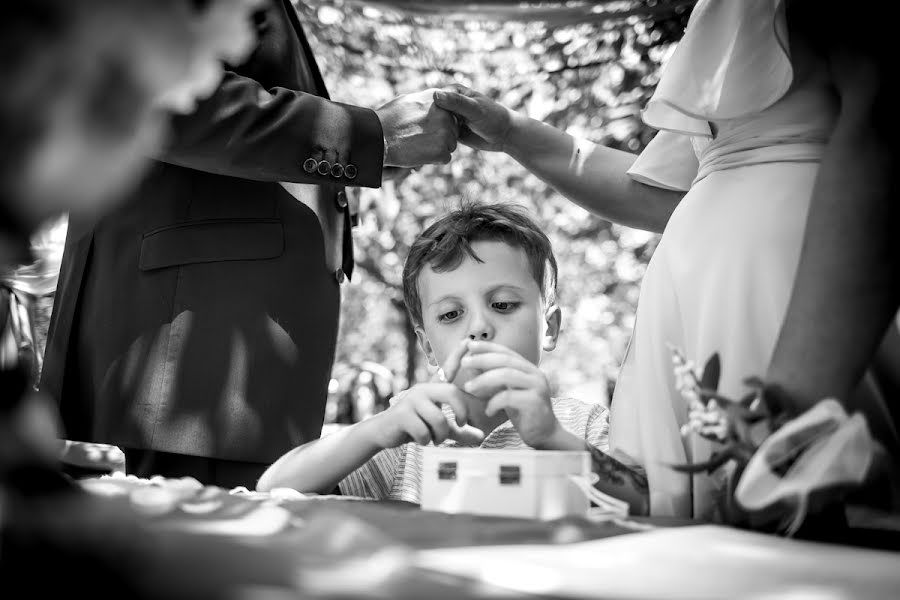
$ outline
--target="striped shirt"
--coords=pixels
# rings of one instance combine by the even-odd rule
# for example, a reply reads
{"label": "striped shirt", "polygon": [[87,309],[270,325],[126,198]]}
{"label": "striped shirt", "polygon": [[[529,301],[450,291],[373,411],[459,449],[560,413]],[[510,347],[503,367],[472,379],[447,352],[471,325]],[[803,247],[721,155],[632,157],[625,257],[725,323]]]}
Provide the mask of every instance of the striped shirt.
{"label": "striped shirt", "polygon": [[[382,499],[398,500],[419,503],[420,497],[423,447],[415,443],[407,443],[400,446],[383,450],[340,482],[340,490],[343,495]],[[584,439],[591,445],[603,451],[608,451],[608,432],[609,428],[608,411],[602,404],[585,402],[570,398],[555,398],[551,400],[554,414],[562,427],[571,433]],[[488,434],[480,445],[481,449],[522,449],[529,448],[520,436],[511,421],[507,420]],[[449,421],[454,418],[452,410],[446,405],[441,406]],[[455,441],[447,439],[440,447],[455,447],[462,446]]]}

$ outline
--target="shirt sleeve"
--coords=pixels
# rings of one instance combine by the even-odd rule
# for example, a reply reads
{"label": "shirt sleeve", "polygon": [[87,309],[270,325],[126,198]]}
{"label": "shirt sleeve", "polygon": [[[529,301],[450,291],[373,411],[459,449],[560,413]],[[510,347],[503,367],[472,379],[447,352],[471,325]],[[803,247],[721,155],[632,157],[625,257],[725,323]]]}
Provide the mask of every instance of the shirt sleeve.
{"label": "shirt sleeve", "polygon": [[398,474],[400,462],[405,450],[405,445],[397,447],[384,449],[363,465],[348,475],[339,485],[341,493],[346,496],[355,496],[380,500],[389,498],[395,480]]}
{"label": "shirt sleeve", "polygon": [[585,434],[585,440],[592,446],[605,452],[609,452],[609,410],[601,404],[597,404],[593,406],[588,417]]}

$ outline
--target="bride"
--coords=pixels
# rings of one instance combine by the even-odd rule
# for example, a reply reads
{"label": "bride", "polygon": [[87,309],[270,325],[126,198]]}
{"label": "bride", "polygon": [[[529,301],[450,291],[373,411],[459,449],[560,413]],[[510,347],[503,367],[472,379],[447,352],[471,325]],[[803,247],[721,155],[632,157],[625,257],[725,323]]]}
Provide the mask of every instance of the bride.
{"label": "bride", "polygon": [[611,403],[611,454],[644,468],[649,481],[651,514],[714,519],[715,493],[723,482],[708,476],[687,476],[668,468],[673,463],[700,462],[710,457],[710,443],[702,439],[682,439],[679,433],[687,418],[687,407],[675,388],[669,343],[701,362],[718,351],[722,360],[719,391],[732,398],[744,395],[743,377],[766,373],[791,296],[813,190],[832,135],[839,123],[841,102],[863,91],[834,80],[831,61],[798,25],[809,22],[788,1],[754,0],[735,2],[700,0],[642,118],[659,132],[640,156],[594,144],[512,111],[461,85],[435,93],[436,104],[455,113],[463,125],[462,142],[481,150],[505,152],[577,204],[611,221],[663,234],[643,280],[634,331]]}

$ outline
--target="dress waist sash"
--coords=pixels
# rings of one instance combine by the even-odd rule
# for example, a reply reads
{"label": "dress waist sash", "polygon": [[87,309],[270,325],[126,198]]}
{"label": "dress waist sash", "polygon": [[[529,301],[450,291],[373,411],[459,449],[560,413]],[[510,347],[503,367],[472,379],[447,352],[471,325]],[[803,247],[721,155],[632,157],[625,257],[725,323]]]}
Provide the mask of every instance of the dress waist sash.
{"label": "dress waist sash", "polygon": [[798,141],[794,138],[773,139],[754,138],[738,142],[730,142],[719,144],[719,139],[711,142],[699,153],[699,168],[693,183],[695,184],[712,173],[718,171],[759,164],[782,162],[820,162],[826,145],[826,140],[818,141]]}

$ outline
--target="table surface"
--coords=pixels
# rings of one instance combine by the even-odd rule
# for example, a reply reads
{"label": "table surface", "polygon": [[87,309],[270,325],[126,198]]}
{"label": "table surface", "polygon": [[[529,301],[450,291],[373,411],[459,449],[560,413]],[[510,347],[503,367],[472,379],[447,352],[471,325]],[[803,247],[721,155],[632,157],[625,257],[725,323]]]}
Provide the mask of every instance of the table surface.
{"label": "table surface", "polygon": [[286,491],[268,494],[203,486],[192,480],[141,480],[132,477],[116,476],[84,479],[81,485],[96,495],[125,498],[160,530],[177,531],[242,541],[273,556],[287,556],[302,573],[300,587],[305,597],[338,597],[445,598],[461,599],[558,597],[643,598],[788,597],[785,592],[818,582],[818,598],[900,598],[900,554],[849,547],[796,541],[676,519],[650,518],[599,521],[573,517],[548,521],[431,512],[403,502],[365,500],[336,496],[307,496]]}

